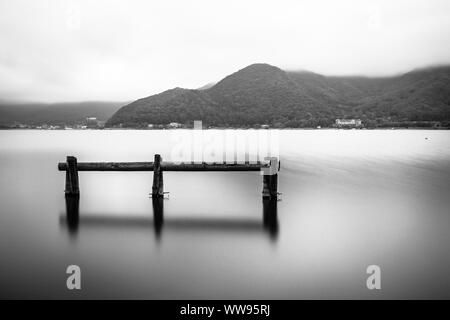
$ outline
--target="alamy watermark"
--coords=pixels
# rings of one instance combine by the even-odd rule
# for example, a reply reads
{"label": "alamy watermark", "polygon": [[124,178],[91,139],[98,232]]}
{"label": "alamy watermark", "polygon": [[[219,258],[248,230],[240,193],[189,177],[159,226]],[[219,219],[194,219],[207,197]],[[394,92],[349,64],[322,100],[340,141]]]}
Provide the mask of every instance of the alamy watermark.
{"label": "alamy watermark", "polygon": [[[173,146],[171,149],[170,160],[178,164],[187,162],[200,163],[239,163],[237,164],[250,163],[266,162],[274,159],[279,159],[279,133],[278,129],[262,130],[251,129],[241,130],[234,129],[218,130],[202,130],[202,121],[194,121],[194,130],[172,130],[172,139]],[[267,169],[267,174],[273,170],[275,175],[277,167],[271,169]]]}
{"label": "alamy watermark", "polygon": [[68,279],[67,277],[66,283],[67,289],[72,290],[80,290],[81,288],[81,270],[79,266],[75,265],[69,265],[66,270],[66,273],[69,274]]}
{"label": "alamy watermark", "polygon": [[366,273],[371,275],[366,279],[366,285],[369,290],[373,290],[375,289],[380,290],[381,288],[381,268],[377,265],[371,265],[367,267],[366,272]]}

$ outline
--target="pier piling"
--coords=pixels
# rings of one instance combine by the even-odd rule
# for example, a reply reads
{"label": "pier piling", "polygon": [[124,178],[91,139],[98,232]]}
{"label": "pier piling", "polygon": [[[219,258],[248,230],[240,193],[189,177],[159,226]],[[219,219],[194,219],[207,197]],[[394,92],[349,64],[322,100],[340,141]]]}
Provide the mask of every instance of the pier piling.
{"label": "pier piling", "polygon": [[159,154],[155,154],[154,159],[154,171],[153,176],[152,197],[155,198],[161,198],[164,196],[163,181],[163,171],[161,167],[161,157]]}
{"label": "pier piling", "polygon": [[65,195],[68,196],[79,196],[79,183],[77,165],[77,161],[76,157],[72,156],[67,156],[66,160],[67,166],[66,174],[66,178]]}

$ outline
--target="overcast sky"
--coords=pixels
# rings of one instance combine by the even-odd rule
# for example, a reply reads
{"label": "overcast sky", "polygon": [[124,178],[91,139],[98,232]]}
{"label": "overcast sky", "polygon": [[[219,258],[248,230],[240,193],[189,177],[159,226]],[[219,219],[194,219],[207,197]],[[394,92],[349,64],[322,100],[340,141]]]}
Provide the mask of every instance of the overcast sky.
{"label": "overcast sky", "polygon": [[175,87],[196,88],[215,81],[248,65],[257,62],[266,62],[284,69],[304,69],[328,75],[389,75],[425,66],[450,63],[450,0],[325,1],[315,0],[270,1],[220,0],[141,1],[129,0],[114,1],[36,0],[0,0],[0,100],[21,100],[51,102],[64,101],[107,100],[129,101]]}

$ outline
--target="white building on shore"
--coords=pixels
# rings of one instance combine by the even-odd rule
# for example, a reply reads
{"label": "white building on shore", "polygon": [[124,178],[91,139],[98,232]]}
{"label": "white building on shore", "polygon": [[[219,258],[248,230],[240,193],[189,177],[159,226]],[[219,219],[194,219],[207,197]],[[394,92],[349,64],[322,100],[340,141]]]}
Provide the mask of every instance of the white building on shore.
{"label": "white building on shore", "polygon": [[176,122],[172,122],[168,124],[168,128],[181,128],[182,126],[182,124]]}
{"label": "white building on shore", "polygon": [[362,127],[362,121],[359,119],[336,119],[335,124],[338,127]]}

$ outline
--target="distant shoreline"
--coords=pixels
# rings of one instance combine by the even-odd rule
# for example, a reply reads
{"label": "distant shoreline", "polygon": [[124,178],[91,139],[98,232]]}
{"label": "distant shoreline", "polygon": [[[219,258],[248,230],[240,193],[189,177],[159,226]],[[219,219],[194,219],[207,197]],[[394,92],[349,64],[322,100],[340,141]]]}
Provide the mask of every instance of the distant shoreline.
{"label": "distant shoreline", "polygon": [[[429,127],[410,127],[406,128],[402,127],[382,128],[381,127],[369,128],[270,128],[266,129],[258,128],[248,128],[230,127],[225,128],[204,128],[201,130],[316,130],[318,131],[323,130],[350,131],[354,131],[381,130],[385,131],[400,130],[426,130],[430,131],[441,130],[450,130],[450,128],[446,127],[439,127],[435,128]],[[135,128],[100,128],[78,129],[48,129],[26,128],[0,128],[1,131],[131,131],[129,130],[138,131],[164,131],[187,130],[193,130],[193,128],[165,128],[157,129]]]}

